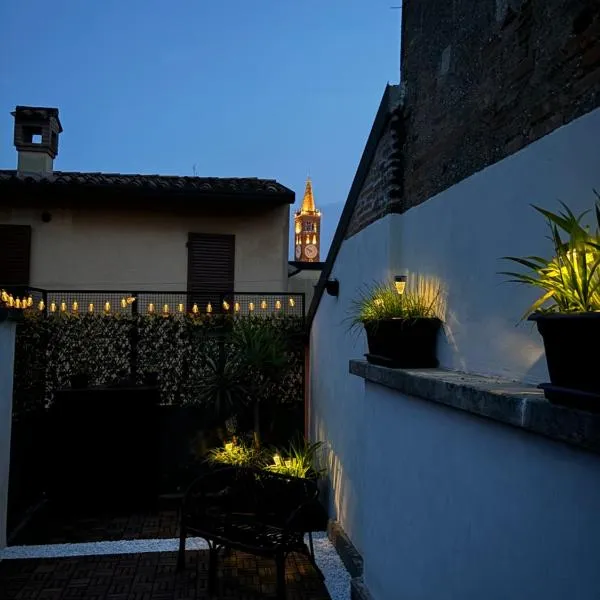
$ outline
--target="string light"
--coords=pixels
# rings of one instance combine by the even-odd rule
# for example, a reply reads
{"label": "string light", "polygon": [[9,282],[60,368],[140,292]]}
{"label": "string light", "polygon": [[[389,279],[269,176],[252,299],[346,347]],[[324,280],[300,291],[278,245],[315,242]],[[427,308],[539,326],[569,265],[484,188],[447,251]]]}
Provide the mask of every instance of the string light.
{"label": "string light", "polygon": [[208,314],[212,313],[213,308],[212,307],[211,303],[209,302],[207,306],[206,311]]}
{"label": "string light", "polygon": [[254,303],[252,302],[250,302],[248,307],[250,312],[254,311],[255,307]]}
{"label": "string light", "polygon": [[94,304],[92,303],[90,303],[88,307],[88,311],[91,315],[94,311]]}
{"label": "string light", "polygon": [[33,304],[33,297],[30,295],[27,299],[27,307],[31,307]]}
{"label": "string light", "polygon": [[234,306],[234,310],[235,312],[239,312],[240,310],[240,306],[239,302],[235,302]]}
{"label": "string light", "polygon": [[266,310],[267,308],[267,304],[266,300],[262,300],[261,305],[261,309]]}
{"label": "string light", "polygon": [[66,312],[67,308],[66,302],[62,301],[60,307],[61,312]]}
{"label": "string light", "polygon": [[17,297],[14,302],[15,308],[20,309],[21,307],[21,301],[19,297]]}
{"label": "string light", "polygon": [[105,313],[109,313],[111,308],[110,304],[111,303],[107,301],[104,306],[104,309]]}
{"label": "string light", "polygon": [[164,304],[163,307],[163,313],[164,315],[168,315],[169,313],[169,308],[168,304]]}
{"label": "string light", "polygon": [[280,300],[276,300],[275,305],[276,310],[280,310],[282,307],[281,301]]}
{"label": "string light", "polygon": [[39,301],[38,307],[39,311],[43,311],[45,307],[44,301],[42,300]]}
{"label": "string light", "polygon": [[126,303],[129,305],[134,303],[132,302],[135,302],[136,298],[132,296],[130,296],[126,299]]}
{"label": "string light", "polygon": [[8,295],[6,291],[4,290],[2,290],[1,294],[0,298],[1,296],[2,302],[3,300],[6,304],[8,301]]}
{"label": "string light", "polygon": [[155,310],[155,307],[153,303],[149,303],[148,308],[148,313],[153,314]]}
{"label": "string light", "polygon": [[50,306],[50,310],[52,313],[56,312],[57,308],[57,306],[55,302],[52,302]]}
{"label": "string light", "polygon": [[198,305],[196,304],[194,304],[192,308],[193,315],[194,314],[198,314],[199,310]]}
{"label": "string light", "polygon": [[230,307],[229,303],[225,300],[223,302],[223,307],[225,311],[227,311],[231,308]]}
{"label": "string light", "polygon": [[78,305],[77,301],[74,301],[72,306],[72,310],[75,314],[78,310]]}
{"label": "string light", "polygon": [[185,312],[184,305],[185,304],[181,303],[178,306],[178,311],[181,313]]}
{"label": "string light", "polygon": [[289,298],[289,305],[290,307],[294,307],[295,305],[295,300],[293,298]]}
{"label": "string light", "polygon": [[10,295],[9,293],[7,302],[9,306],[10,307],[14,307],[15,302],[13,297],[11,293]]}
{"label": "string light", "polygon": [[121,306],[122,308],[126,308],[128,304],[127,300],[124,296],[121,300]]}

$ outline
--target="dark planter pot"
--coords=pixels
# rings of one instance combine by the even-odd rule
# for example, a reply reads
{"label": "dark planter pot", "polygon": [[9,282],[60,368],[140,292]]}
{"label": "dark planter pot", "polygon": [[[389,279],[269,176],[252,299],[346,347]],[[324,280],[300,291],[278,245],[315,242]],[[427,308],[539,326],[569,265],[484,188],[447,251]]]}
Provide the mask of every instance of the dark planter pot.
{"label": "dark planter pot", "polygon": [[544,314],[537,313],[530,316],[529,320],[536,322],[539,332],[543,339],[548,369],[551,383],[541,385],[548,400],[581,408],[591,409],[596,403],[600,407],[600,373],[598,369],[598,346],[600,338],[600,313],[562,314],[558,313]]}
{"label": "dark planter pot", "polygon": [[400,319],[400,318],[364,323],[369,351],[366,357],[370,363],[397,368],[433,368],[438,366],[436,351],[437,338],[442,322],[437,318]]}

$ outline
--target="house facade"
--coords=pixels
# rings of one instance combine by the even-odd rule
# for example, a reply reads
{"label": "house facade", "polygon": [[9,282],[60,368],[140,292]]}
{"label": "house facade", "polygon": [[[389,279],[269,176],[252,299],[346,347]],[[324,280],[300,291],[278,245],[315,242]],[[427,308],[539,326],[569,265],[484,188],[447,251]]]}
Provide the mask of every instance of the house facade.
{"label": "house facade", "polygon": [[294,201],[294,192],[273,180],[250,178],[217,178],[65,172],[52,168],[62,130],[57,109],[18,106],[14,113],[18,169],[0,172],[0,284],[64,290],[192,291],[202,304],[218,303],[221,295],[230,291],[284,293],[288,291],[288,251],[290,206]]}
{"label": "house facade", "polygon": [[[600,530],[593,506],[600,499],[598,417],[552,406],[536,386],[548,378],[542,340],[532,324],[518,324],[525,310],[537,296],[535,290],[504,283],[502,256],[548,255],[547,226],[530,204],[556,210],[561,199],[577,214],[591,208],[600,185],[600,158],[596,149],[600,123],[600,5],[585,0],[421,2],[406,0],[403,4],[401,85],[386,88],[310,307],[310,390],[309,427],[312,440],[326,440],[327,491],[330,513],[342,542],[361,556],[353,582],[353,597],[378,599],[417,598],[503,599],[596,597],[600,580],[588,556],[600,552]],[[391,280],[395,275],[407,275],[407,287],[430,281],[444,289],[444,330],[438,341],[439,369],[410,372],[369,365],[362,360],[367,349],[363,332],[350,333],[346,322],[361,289],[375,281]],[[337,279],[340,293],[331,296],[325,287]]]}

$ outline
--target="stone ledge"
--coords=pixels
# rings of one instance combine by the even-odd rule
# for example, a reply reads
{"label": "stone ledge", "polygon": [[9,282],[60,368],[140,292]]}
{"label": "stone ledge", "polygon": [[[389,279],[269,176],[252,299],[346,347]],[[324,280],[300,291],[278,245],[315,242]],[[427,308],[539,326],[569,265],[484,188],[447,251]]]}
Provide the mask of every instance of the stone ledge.
{"label": "stone ledge", "polygon": [[600,454],[600,415],[572,409],[551,404],[544,398],[543,391],[535,387],[516,383],[498,378],[475,375],[441,369],[394,369],[373,365],[363,360],[351,360],[349,367],[350,373],[405,394],[434,402],[497,421],[595,452]]}

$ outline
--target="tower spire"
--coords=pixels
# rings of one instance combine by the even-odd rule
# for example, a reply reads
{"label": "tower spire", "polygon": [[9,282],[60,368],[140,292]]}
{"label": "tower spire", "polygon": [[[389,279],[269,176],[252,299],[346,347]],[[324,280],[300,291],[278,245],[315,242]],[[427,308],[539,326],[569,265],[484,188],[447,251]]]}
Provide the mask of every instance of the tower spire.
{"label": "tower spire", "polygon": [[301,209],[302,213],[314,213],[316,209],[315,210],[315,206],[312,188],[312,183],[310,177],[308,177],[306,183],[303,201]]}

